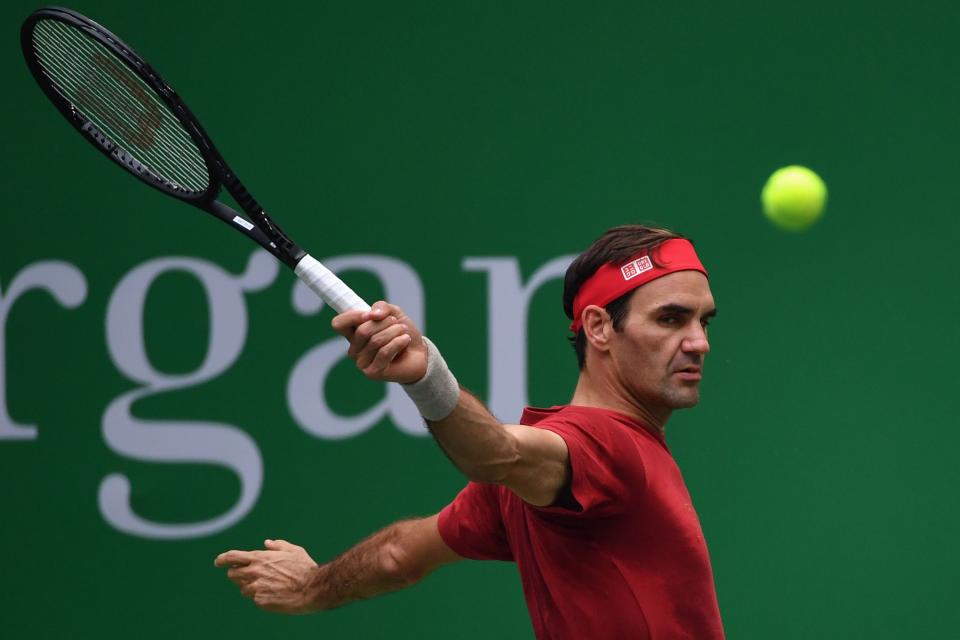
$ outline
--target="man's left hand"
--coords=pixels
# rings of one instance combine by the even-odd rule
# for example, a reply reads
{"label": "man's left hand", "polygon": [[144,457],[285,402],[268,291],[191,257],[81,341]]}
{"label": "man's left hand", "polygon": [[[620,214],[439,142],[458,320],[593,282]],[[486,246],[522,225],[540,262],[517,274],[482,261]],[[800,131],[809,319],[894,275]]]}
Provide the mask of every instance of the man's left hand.
{"label": "man's left hand", "polygon": [[265,540],[266,550],[248,551],[231,550],[221,554],[215,560],[215,567],[227,567],[227,577],[240,587],[241,594],[253,600],[257,606],[267,611],[291,614],[304,614],[320,609],[316,596],[317,587],[316,581],[318,565],[308,554],[304,548],[282,540]]}

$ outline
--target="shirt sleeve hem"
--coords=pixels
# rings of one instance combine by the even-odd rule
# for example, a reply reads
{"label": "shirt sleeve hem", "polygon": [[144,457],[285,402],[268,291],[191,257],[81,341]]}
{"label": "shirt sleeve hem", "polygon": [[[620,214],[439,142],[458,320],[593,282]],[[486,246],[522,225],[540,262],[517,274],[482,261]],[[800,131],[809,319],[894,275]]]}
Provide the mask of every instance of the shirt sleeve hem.
{"label": "shirt sleeve hem", "polygon": [[456,554],[466,559],[475,560],[483,560],[487,558],[473,552],[467,547],[462,544],[455,534],[451,520],[451,513],[453,506],[453,502],[442,509],[438,516],[437,525],[439,534],[444,543]]}
{"label": "shirt sleeve hem", "polygon": [[549,514],[558,514],[576,517],[585,512],[584,500],[578,494],[579,477],[576,471],[581,468],[580,461],[581,451],[579,446],[565,429],[548,424],[542,424],[536,426],[553,432],[562,438],[566,444],[572,476],[569,485],[563,488],[568,491],[580,509],[573,509],[563,505],[553,504],[541,507],[530,505],[536,511]]}

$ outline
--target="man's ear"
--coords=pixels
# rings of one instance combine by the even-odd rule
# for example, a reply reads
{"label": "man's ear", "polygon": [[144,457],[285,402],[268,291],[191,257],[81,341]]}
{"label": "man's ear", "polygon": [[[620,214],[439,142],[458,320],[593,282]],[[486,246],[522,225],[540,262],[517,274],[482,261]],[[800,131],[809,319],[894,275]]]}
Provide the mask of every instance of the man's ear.
{"label": "man's ear", "polygon": [[594,305],[589,305],[581,312],[582,326],[587,342],[600,351],[605,351],[609,350],[609,344],[613,331],[612,320],[608,312],[604,308]]}

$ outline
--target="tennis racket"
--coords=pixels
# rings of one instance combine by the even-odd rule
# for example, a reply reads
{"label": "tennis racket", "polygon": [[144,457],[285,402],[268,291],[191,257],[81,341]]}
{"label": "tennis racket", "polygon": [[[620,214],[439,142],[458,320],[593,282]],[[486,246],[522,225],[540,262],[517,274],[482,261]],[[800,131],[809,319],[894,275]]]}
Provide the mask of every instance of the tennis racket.
{"label": "tennis racket", "polygon": [[[34,79],[64,117],[90,143],[113,162],[151,187],[211,214],[254,241],[287,266],[338,313],[352,309],[369,310],[369,306],[333,273],[295,244],[268,215],[231,170],[191,111],[163,78],[130,47],[105,28],[73,10],[49,6],[31,13],[21,28],[21,49]],[[243,210],[244,216],[217,199],[223,187]]]}

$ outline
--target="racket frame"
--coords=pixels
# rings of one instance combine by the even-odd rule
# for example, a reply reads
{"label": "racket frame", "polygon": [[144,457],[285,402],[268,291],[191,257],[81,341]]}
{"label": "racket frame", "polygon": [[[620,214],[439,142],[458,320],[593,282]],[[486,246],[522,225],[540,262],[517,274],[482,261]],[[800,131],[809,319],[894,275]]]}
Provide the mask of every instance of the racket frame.
{"label": "racket frame", "polygon": [[[193,205],[216,217],[261,245],[283,263],[294,269],[306,254],[277,225],[238,179],[192,112],[167,82],[141,57],[129,46],[103,26],[68,8],[51,6],[40,9],[31,14],[21,27],[21,48],[30,72],[45,94],[70,124],[100,152],[146,184],[168,195]],[[131,153],[112,140],[107,134],[98,130],[95,124],[64,96],[57,91],[40,64],[33,45],[34,25],[41,20],[55,20],[82,31],[112,53],[147,85],[168,108],[195,145],[206,166],[209,177],[207,189],[199,193],[189,192],[146,167]],[[226,189],[250,220],[244,218],[217,198],[222,187]]]}

